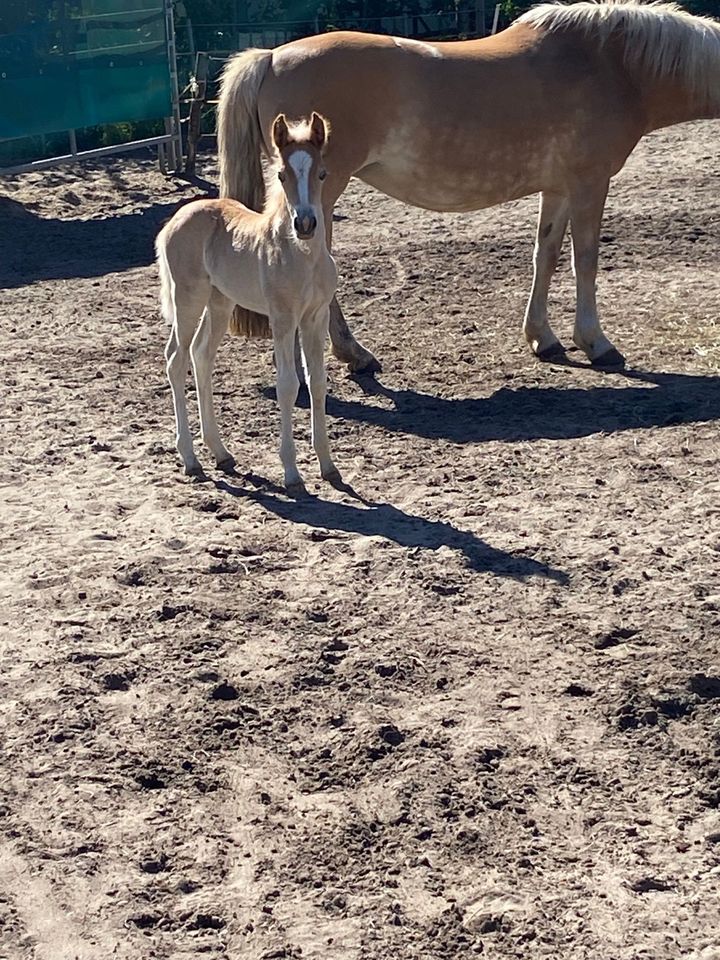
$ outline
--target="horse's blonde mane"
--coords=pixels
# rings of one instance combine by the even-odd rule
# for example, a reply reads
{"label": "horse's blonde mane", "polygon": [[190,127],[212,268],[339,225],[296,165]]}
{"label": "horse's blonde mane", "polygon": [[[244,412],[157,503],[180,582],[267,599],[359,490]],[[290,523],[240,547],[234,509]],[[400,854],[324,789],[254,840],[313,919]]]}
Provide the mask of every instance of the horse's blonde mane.
{"label": "horse's blonde mane", "polygon": [[645,73],[655,77],[676,77],[689,91],[713,104],[720,100],[720,22],[707,17],[691,15],[672,2],[644,2],[640,0],[582,0],[576,3],[545,3],[533,8],[518,18],[518,22],[551,31],[577,31],[597,38],[602,45],[614,35],[624,43],[625,62],[629,70]]}

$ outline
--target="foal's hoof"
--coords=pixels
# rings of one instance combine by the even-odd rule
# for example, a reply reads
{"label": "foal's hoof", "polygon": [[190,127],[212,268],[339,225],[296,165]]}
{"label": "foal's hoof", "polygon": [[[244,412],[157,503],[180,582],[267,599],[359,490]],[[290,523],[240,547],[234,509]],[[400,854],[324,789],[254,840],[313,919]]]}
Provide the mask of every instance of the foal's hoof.
{"label": "foal's hoof", "polygon": [[234,473],[234,469],[236,465],[236,461],[234,457],[230,455],[222,460],[217,462],[217,469],[228,474]]}
{"label": "foal's hoof", "polygon": [[302,480],[286,485],[287,494],[293,499],[305,499],[309,497],[308,492]]}
{"label": "foal's hoof", "polygon": [[187,476],[197,480],[200,479],[205,479],[205,474],[203,468],[199,462],[196,462],[184,467],[184,474]]}
{"label": "foal's hoof", "polygon": [[612,368],[623,368],[626,362],[625,358],[616,348],[612,347],[604,353],[591,361],[593,366],[605,369]]}
{"label": "foal's hoof", "polygon": [[560,341],[557,341],[546,348],[540,351],[536,355],[540,361],[547,362],[561,360],[566,358],[566,349]]}

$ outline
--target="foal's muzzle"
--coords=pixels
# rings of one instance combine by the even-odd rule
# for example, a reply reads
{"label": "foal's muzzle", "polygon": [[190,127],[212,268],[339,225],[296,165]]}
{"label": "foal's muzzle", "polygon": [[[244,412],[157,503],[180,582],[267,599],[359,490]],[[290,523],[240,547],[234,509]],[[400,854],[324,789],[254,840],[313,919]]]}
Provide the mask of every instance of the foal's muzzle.
{"label": "foal's muzzle", "polygon": [[305,214],[301,215],[297,215],[294,220],[294,228],[299,239],[309,239],[313,236],[317,226],[317,218],[311,214]]}

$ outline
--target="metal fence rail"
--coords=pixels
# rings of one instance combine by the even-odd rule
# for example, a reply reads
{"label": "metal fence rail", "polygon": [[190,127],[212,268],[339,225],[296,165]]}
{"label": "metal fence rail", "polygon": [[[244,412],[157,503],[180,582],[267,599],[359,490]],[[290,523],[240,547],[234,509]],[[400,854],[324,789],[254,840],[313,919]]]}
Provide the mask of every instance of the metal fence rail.
{"label": "metal fence rail", "polygon": [[[143,145],[160,144],[174,155],[175,165],[181,160],[176,59],[171,0],[45,0],[30,9],[12,6],[12,13],[0,14],[0,96],[4,107],[0,111],[0,140],[5,141],[68,131],[71,152],[53,159],[60,163],[136,147],[138,142],[78,152],[75,141],[75,129],[129,121],[166,120],[166,134],[141,141]],[[39,161],[10,170],[31,169],[51,165],[51,161]]]}

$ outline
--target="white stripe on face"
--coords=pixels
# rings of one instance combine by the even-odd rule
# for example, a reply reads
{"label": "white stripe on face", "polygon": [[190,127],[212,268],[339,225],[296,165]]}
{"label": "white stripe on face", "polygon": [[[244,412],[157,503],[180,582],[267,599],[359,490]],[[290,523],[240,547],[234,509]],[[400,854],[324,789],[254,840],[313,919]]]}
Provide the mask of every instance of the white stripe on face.
{"label": "white stripe on face", "polygon": [[312,166],[313,160],[311,154],[304,150],[296,150],[290,155],[289,164],[292,168],[297,178],[298,189],[299,207],[309,207],[310,203],[309,198],[309,176]]}

